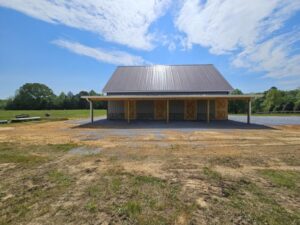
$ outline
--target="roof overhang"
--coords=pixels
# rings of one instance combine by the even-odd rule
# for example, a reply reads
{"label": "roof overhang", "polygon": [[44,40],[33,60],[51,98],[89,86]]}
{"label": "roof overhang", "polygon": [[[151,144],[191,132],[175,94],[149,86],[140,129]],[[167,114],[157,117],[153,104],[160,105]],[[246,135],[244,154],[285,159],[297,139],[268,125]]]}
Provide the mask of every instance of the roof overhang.
{"label": "roof overhang", "polygon": [[131,100],[188,100],[186,99],[195,100],[201,100],[218,99],[239,100],[249,100],[256,97],[255,95],[114,95],[110,96],[82,96],[80,97],[89,101],[110,101]]}

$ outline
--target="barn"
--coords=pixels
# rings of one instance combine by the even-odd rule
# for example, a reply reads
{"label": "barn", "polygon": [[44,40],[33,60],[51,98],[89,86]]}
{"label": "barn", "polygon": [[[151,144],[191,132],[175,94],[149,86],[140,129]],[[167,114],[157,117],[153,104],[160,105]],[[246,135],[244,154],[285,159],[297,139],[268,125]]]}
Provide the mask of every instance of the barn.
{"label": "barn", "polygon": [[172,121],[195,121],[228,120],[228,100],[244,100],[248,102],[248,111],[247,122],[250,123],[251,105],[251,96],[247,95],[230,95],[232,87],[212,64],[199,64],[195,65],[158,65],[136,66],[119,66],[112,75],[103,90],[104,96],[81,96],[90,102],[91,118],[91,122],[93,122],[93,102],[98,101],[107,101],[108,105],[107,112],[107,120],[126,120],[129,122],[135,120],[162,120],[167,122]]}

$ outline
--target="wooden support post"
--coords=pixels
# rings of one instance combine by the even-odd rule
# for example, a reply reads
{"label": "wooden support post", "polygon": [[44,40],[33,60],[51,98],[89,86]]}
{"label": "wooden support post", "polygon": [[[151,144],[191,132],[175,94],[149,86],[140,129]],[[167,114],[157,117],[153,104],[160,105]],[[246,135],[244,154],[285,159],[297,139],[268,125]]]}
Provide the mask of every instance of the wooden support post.
{"label": "wooden support post", "polygon": [[93,103],[90,99],[89,101],[90,105],[90,115],[91,123],[94,123],[94,116],[93,113],[94,115],[93,110]]}
{"label": "wooden support post", "polygon": [[210,121],[210,100],[207,100],[207,123],[211,122]]}
{"label": "wooden support post", "polygon": [[128,99],[127,104],[127,122],[130,123],[130,102]]}
{"label": "wooden support post", "polygon": [[166,120],[168,124],[169,122],[169,100],[167,100],[167,105],[166,116]]}
{"label": "wooden support post", "polygon": [[250,119],[251,115],[251,99],[249,99],[248,102],[248,107],[247,120],[247,124],[250,124],[251,120],[250,122],[251,117]]}

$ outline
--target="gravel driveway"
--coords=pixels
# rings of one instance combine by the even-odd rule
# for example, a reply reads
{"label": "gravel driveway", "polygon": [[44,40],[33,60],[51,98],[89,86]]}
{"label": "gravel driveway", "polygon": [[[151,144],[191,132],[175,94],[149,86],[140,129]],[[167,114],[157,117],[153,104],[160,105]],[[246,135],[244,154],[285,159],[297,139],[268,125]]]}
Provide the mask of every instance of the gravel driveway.
{"label": "gravel driveway", "polygon": [[[203,121],[198,123],[193,122],[181,121],[176,122],[172,121],[168,124],[162,122],[152,121],[150,124],[149,121],[133,121],[129,124],[125,121],[112,121],[106,120],[106,117],[97,117],[94,119],[95,125],[99,125],[105,127],[111,127],[134,128],[149,128],[153,129],[158,128],[167,128],[179,129],[183,128],[196,129],[203,128],[201,129],[216,128],[245,128],[249,129],[249,126],[245,127],[245,123],[247,122],[247,117],[242,115],[229,115],[229,121],[213,121],[209,124],[207,124]],[[258,128],[263,125],[269,126],[276,125],[300,125],[300,116],[251,116],[251,128]],[[71,120],[66,122],[69,123],[79,125],[86,125],[90,123],[90,119],[83,119],[79,120]]]}
{"label": "gravel driveway", "polygon": [[[300,125],[300,116],[251,116],[251,122],[252,124],[269,125]],[[234,121],[241,122],[246,122],[247,118],[246,116],[236,115],[229,115],[229,119]]]}

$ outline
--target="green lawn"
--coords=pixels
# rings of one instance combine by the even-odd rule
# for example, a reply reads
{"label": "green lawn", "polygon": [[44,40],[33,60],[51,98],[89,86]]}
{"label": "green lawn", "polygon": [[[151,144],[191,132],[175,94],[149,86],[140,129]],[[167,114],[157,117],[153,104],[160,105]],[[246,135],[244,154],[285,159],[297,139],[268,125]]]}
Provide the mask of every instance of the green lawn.
{"label": "green lawn", "polygon": [[[260,114],[252,113],[251,116],[300,116],[300,113],[272,113]],[[231,115],[242,115],[246,116],[248,114],[244,113],[246,114],[228,114]]]}
{"label": "green lawn", "polygon": [[[17,115],[22,114],[28,114],[31,116],[39,116],[43,118],[45,118],[46,113],[50,114],[50,118],[56,119],[60,119],[65,118],[63,119],[80,118],[85,118],[89,117],[89,110],[85,109],[83,110],[0,110],[0,120],[8,120],[13,118]],[[106,110],[94,110],[94,117],[106,115]]]}

